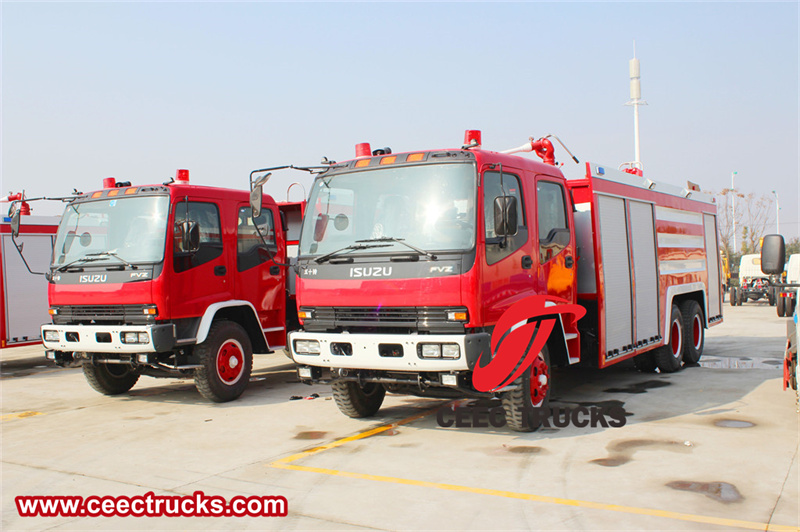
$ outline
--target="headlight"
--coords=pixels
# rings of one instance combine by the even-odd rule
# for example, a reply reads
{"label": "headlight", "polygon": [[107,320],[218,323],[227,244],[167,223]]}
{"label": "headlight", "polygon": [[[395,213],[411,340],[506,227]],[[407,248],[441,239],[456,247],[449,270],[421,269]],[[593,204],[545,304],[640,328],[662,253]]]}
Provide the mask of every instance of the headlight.
{"label": "headlight", "polygon": [[57,342],[60,341],[59,335],[57,331],[48,330],[44,330],[44,337],[45,341],[53,342]]}
{"label": "headlight", "polygon": [[296,340],[294,344],[294,349],[297,354],[312,354],[316,355],[320,354],[320,345],[318,341],[314,340]]}
{"label": "headlight", "polygon": [[422,358],[441,358],[441,344],[421,344],[421,354]]}
{"label": "headlight", "polygon": [[460,349],[458,344],[444,344],[442,347],[442,358],[457,359],[460,357]]}
{"label": "headlight", "polygon": [[129,344],[147,344],[149,341],[149,334],[146,332],[124,332],[120,334],[122,343]]}

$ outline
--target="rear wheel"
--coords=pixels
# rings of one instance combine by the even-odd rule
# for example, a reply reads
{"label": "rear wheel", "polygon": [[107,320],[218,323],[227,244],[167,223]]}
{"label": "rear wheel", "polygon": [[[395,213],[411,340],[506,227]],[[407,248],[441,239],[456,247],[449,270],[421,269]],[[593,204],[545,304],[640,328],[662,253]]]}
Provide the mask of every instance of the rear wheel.
{"label": "rear wheel", "polygon": [[385,396],[385,389],[383,385],[379,383],[366,383],[363,385],[353,381],[335,380],[331,383],[333,396],[337,406],[342,413],[352,418],[362,418],[372,416],[377,413],[381,406]]}
{"label": "rear wheel", "polygon": [[83,365],[83,371],[87,381],[93,389],[105,395],[117,395],[128,391],[135,385],[139,378],[140,373],[131,366],[127,364],[122,364],[92,363],[88,362]]}
{"label": "rear wheel", "polygon": [[776,304],[776,292],[775,288],[771,287],[769,288],[768,289],[768,301],[770,306],[775,306]]}
{"label": "rear wheel", "polygon": [[206,398],[215,402],[226,402],[238,398],[244,391],[248,384],[252,368],[252,349],[250,339],[242,327],[232,321],[222,320],[213,323],[204,342],[196,347],[195,351],[202,367],[195,370],[194,380],[198,391]]}
{"label": "rear wheel", "polygon": [[695,364],[700,360],[704,345],[704,321],[701,307],[695,300],[687,300],[681,304],[680,309],[683,320],[683,330],[686,336],[684,343],[683,360],[686,363]]}
{"label": "rear wheel", "polygon": [[536,430],[541,424],[539,416],[530,416],[534,408],[547,408],[549,404],[551,369],[548,349],[545,345],[531,365],[522,375],[522,385],[517,389],[502,394],[502,403],[505,413],[507,426],[516,432],[530,432]]}
{"label": "rear wheel", "polygon": [[779,317],[783,317],[785,316],[785,312],[786,298],[779,294],[776,305],[777,316]]}
{"label": "rear wheel", "polygon": [[733,286],[730,290],[729,298],[729,302],[731,306],[736,306],[736,300],[737,288]]}
{"label": "rear wheel", "polygon": [[745,297],[741,288],[738,288],[736,292],[736,302],[737,306],[741,306],[743,302],[745,299]]}
{"label": "rear wheel", "polygon": [[679,371],[682,367],[684,346],[683,318],[677,305],[672,305],[669,327],[670,336],[667,344],[655,350],[655,357],[658,368],[663,373],[670,373]]}

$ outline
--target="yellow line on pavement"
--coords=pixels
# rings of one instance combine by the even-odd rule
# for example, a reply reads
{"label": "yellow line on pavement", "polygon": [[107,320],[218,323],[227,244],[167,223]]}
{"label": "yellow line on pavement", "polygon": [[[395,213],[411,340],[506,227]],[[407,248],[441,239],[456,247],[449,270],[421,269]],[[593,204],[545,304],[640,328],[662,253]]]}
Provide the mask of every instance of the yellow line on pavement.
{"label": "yellow line on pavement", "polygon": [[427,416],[452,403],[448,403],[401,420],[364,431],[281,459],[269,464],[273,468],[308,472],[349,478],[406,485],[491,496],[568,506],[656,517],[745,529],[781,532],[799,532],[800,527],[780,525],[708,516],[681,513],[677,512],[587,501],[554,497],[500,490],[457,485],[387,476],[357,473],[330,469],[296,465],[293,462],[318,453],[369,437]]}
{"label": "yellow line on pavement", "polygon": [[22,412],[18,413],[8,414],[0,416],[0,421],[5,421],[30,417],[44,415],[44,413],[40,412],[30,411]]}

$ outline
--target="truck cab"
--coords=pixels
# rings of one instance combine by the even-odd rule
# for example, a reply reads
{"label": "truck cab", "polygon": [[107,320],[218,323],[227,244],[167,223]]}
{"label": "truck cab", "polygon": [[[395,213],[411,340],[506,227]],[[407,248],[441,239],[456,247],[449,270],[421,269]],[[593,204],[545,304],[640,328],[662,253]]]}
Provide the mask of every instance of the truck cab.
{"label": "truck cab", "polygon": [[103,394],[119,394],[131,389],[141,375],[193,377],[200,392],[211,401],[228,401],[239,397],[249,381],[253,353],[268,353],[284,348],[288,321],[294,318],[285,269],[276,265],[286,261],[286,237],[280,207],[271,197],[264,195],[260,217],[252,219],[248,192],[189,184],[187,170],[179,170],[174,181],[160,185],[138,186],[106,179],[103,189],[78,196],[67,205],[56,236],[48,280],[49,313],[53,322],[40,327],[48,358],[62,365],[81,365],[91,386]]}

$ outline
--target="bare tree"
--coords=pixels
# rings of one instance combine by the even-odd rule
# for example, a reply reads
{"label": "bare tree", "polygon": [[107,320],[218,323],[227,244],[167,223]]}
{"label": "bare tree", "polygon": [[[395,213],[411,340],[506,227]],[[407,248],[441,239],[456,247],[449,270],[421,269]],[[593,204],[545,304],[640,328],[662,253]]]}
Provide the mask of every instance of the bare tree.
{"label": "bare tree", "polygon": [[766,226],[772,220],[771,213],[773,209],[773,202],[770,196],[759,196],[752,193],[746,195],[740,203],[744,212],[742,227],[743,253],[757,253],[760,248],[760,241],[766,231]]}

